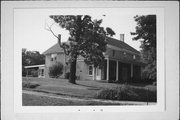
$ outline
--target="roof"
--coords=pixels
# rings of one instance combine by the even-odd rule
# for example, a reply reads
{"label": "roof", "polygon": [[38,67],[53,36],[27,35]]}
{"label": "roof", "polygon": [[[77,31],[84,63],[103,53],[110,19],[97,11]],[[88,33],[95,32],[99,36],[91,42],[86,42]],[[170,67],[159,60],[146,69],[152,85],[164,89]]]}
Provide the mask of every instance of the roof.
{"label": "roof", "polygon": [[23,68],[32,68],[41,67],[45,67],[45,64],[41,65],[38,65],[26,66]]}
{"label": "roof", "polygon": [[43,53],[44,55],[51,54],[55,53],[64,52],[62,48],[60,47],[58,43],[57,43],[51,47]]}
{"label": "roof", "polygon": [[[135,53],[139,54],[141,53],[126,43],[122,41],[112,38],[108,37],[107,42],[107,44],[118,47],[119,48],[127,50]],[[62,48],[61,49],[58,43],[56,43],[56,44],[44,52],[43,54],[48,55],[46,54],[50,54],[64,52]]]}
{"label": "roof", "polygon": [[126,43],[122,41],[112,38],[108,37],[107,42],[107,44],[118,47],[119,48],[124,49],[129,51],[134,52],[138,54],[139,54],[141,53]]}

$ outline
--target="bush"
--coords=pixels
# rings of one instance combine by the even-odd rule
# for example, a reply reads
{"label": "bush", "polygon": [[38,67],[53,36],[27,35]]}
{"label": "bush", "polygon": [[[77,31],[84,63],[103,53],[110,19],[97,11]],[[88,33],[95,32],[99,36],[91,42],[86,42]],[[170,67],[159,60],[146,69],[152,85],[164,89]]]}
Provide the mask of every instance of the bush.
{"label": "bush", "polygon": [[63,64],[60,62],[59,62],[55,64],[50,67],[49,68],[49,76],[53,78],[57,78],[63,74]]}
{"label": "bush", "polygon": [[70,73],[71,72],[67,72],[65,75],[65,79],[69,79]]}
{"label": "bush", "polygon": [[41,85],[39,85],[39,84],[27,82],[25,82],[27,83],[23,82],[22,87],[25,88],[35,88]]}
{"label": "bush", "polygon": [[150,102],[156,102],[156,91],[151,91],[145,88],[141,88],[133,87],[127,85],[123,85],[123,86],[115,88],[109,89],[103,89],[98,92],[95,96],[95,98],[101,99],[118,100],[137,101],[146,101],[148,100]]}

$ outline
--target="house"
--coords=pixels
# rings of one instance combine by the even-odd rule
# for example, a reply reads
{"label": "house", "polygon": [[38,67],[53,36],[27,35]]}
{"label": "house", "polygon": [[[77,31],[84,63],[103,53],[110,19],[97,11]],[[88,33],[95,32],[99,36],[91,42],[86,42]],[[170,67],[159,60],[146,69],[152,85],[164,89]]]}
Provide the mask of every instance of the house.
{"label": "house", "polygon": [[[122,82],[126,82],[132,80],[136,80],[141,79],[141,69],[142,65],[141,61],[140,52],[135,49],[124,42],[124,34],[120,34],[120,40],[108,37],[107,40],[107,49],[105,53],[104,54],[105,56],[104,67],[100,69],[101,68],[96,68],[91,65],[87,65],[84,61],[83,57],[81,57],[81,56],[77,58],[76,75],[78,79],[83,80],[106,80]],[[67,57],[64,53],[63,49],[59,47],[61,46],[57,43],[43,53],[46,57],[45,58],[45,78],[49,78],[48,72],[49,67],[53,64],[60,61],[64,66],[63,74],[62,77],[64,77],[65,73],[69,72]]]}
{"label": "house", "polygon": [[45,65],[44,64],[42,65],[38,65],[26,66],[24,67],[26,72],[26,76],[29,77],[27,76],[35,77],[44,78],[45,77],[44,73],[45,69]]}

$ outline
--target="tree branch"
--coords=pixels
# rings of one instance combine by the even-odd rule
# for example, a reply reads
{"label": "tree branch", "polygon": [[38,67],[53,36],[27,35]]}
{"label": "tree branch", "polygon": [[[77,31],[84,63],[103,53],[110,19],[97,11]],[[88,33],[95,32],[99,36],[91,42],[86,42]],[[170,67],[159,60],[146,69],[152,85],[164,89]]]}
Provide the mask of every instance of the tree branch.
{"label": "tree branch", "polygon": [[56,35],[55,34],[52,30],[52,26],[56,23],[55,22],[49,26],[46,22],[45,25],[44,29],[51,32],[53,35],[54,36],[58,39],[60,38]]}

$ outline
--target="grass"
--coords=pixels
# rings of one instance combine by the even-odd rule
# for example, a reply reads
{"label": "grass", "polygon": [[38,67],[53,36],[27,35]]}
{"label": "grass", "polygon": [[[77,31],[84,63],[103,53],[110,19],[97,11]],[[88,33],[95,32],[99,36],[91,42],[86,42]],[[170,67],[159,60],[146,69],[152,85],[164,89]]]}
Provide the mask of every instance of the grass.
{"label": "grass", "polygon": [[[40,86],[36,86],[38,87],[32,89],[30,88],[26,88],[24,89],[32,90],[48,92],[57,94],[61,94],[71,96],[73,96],[85,98],[93,98],[101,91],[105,89],[110,89],[119,87],[123,86],[122,84],[110,83],[108,83],[104,81],[98,81],[86,80],[82,81],[78,80],[75,82],[78,84],[73,84],[69,83],[67,79],[54,79],[48,78],[50,79],[40,78],[23,78],[23,83],[28,83],[30,82],[32,84],[37,84]],[[148,85],[143,85],[143,87],[142,86],[133,84],[128,86],[135,88],[147,88],[147,87],[152,91],[156,91],[156,86]]]}
{"label": "grass", "polygon": [[105,103],[98,101],[82,101],[70,100],[58,98],[54,98],[43,96],[39,96],[35,95],[25,94],[23,92],[23,100],[22,102],[23,106],[65,106],[80,105],[128,105],[130,104],[114,103]]}
{"label": "grass", "polygon": [[22,87],[25,88],[35,88],[39,86],[40,85],[36,83],[24,82],[23,81]]}

